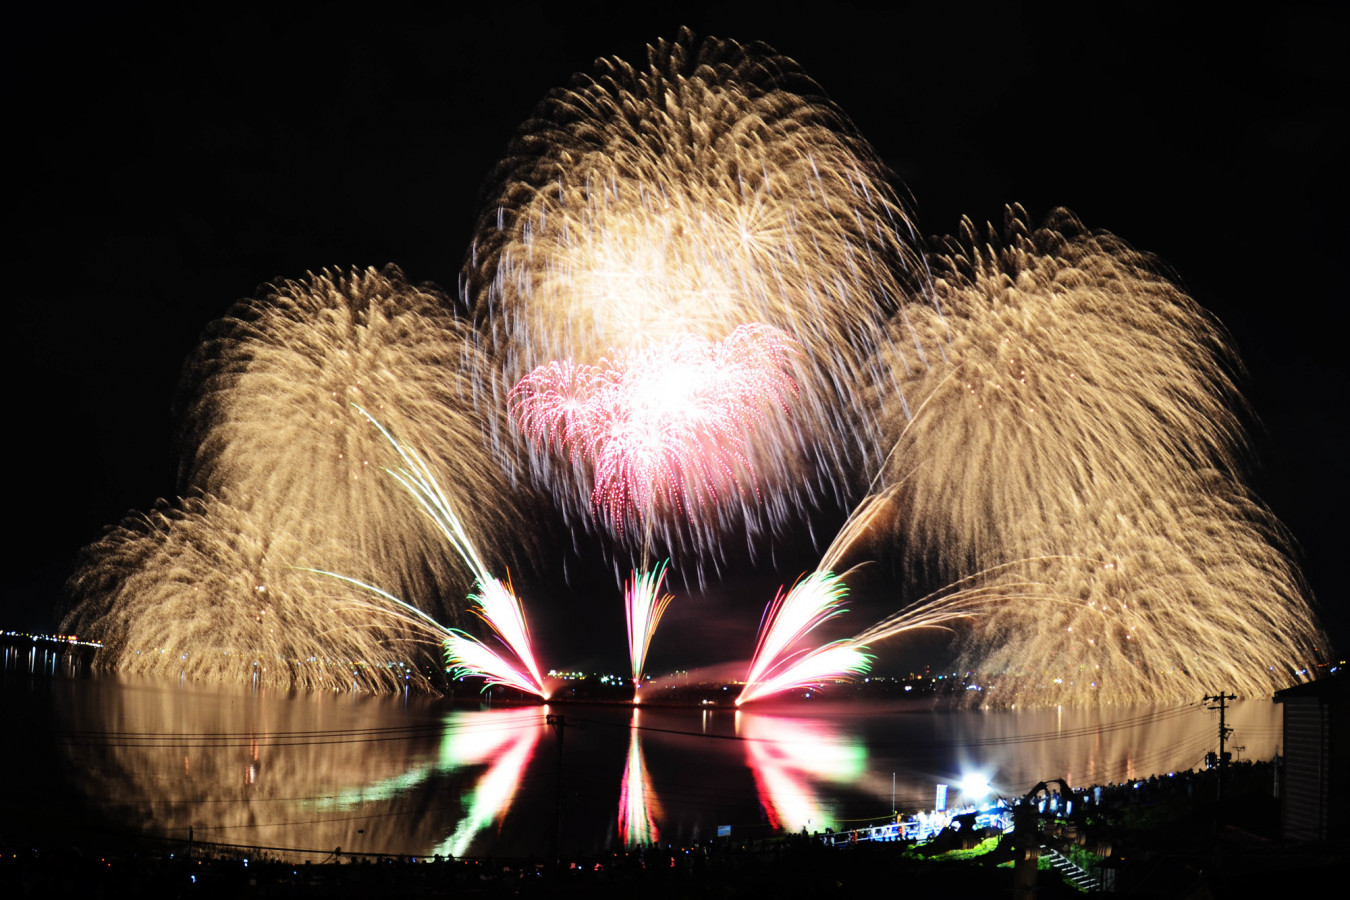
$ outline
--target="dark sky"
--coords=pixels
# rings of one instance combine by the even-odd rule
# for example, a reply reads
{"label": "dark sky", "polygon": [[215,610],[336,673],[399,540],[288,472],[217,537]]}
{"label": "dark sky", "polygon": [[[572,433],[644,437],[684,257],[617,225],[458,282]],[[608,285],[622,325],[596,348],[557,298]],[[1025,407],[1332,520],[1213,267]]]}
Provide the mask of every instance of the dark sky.
{"label": "dark sky", "polygon": [[602,54],[638,58],[645,43],[689,25],[701,34],[767,42],[798,61],[849,115],[904,184],[925,234],[951,233],[962,215],[997,220],[1005,203],[1020,202],[1037,218],[1060,204],[1165,260],[1195,297],[1230,329],[1250,369],[1248,392],[1258,416],[1256,488],[1300,540],[1311,582],[1342,647],[1349,636],[1337,572],[1346,534],[1345,328],[1337,319],[1346,301],[1347,28],[1344,14],[1317,6],[1290,6],[1272,19],[1226,19],[1145,2],[1125,15],[1076,8],[1070,18],[1012,2],[986,13],[945,3],[896,4],[882,15],[845,2],[817,4],[804,16],[717,2],[646,8],[592,4],[476,4],[473,13],[391,14],[379,3],[368,14],[148,12],[133,5],[64,8],[11,27],[3,60],[7,156],[6,300],[18,332],[3,357],[7,430],[4,462],[12,486],[0,627],[43,626],[75,551],[125,514],[176,491],[171,402],[183,362],[205,325],[265,281],[328,266],[400,264],[412,279],[453,287],[477,213],[485,177],[517,127],[546,92]]}

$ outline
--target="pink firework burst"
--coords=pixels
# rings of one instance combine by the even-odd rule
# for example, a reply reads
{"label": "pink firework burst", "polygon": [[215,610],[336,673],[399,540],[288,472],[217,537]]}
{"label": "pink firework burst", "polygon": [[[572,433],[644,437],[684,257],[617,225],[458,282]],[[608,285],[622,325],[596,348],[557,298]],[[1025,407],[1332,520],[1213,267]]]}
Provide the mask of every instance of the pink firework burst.
{"label": "pink firework burst", "polygon": [[639,351],[618,354],[595,365],[556,360],[534,370],[517,384],[511,394],[512,415],[520,428],[538,445],[562,451],[593,466],[592,509],[606,514],[617,530],[628,520],[640,521],[658,508],[680,509],[714,503],[730,491],[753,490],[755,477],[751,448],[776,410],[786,412],[798,391],[789,366],[797,344],[787,333],[767,325],[744,325],[719,343],[688,336],[676,337]]}

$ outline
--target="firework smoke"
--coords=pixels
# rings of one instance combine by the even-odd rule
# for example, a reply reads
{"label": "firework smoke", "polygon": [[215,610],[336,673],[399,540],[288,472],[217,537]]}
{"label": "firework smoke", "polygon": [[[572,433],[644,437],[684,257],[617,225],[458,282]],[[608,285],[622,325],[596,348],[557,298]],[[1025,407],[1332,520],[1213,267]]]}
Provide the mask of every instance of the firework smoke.
{"label": "firework smoke", "polygon": [[[504,371],[512,382],[551,360],[596,360],[611,350],[637,352],[676,333],[718,341],[741,325],[763,324],[783,331],[801,346],[789,373],[803,396],[790,415],[770,412],[748,458],[771,502],[747,503],[748,489],[719,494],[714,527],[703,531],[678,516],[665,516],[655,536],[663,545],[717,553],[730,530],[743,528],[750,549],[823,501],[835,504],[850,493],[856,462],[877,448],[875,423],[854,386],[891,380],[876,351],[890,340],[883,323],[908,297],[904,280],[919,267],[907,241],[910,226],[872,151],[793,62],[760,45],[694,39],[688,32],[650,47],[645,67],[610,59],[596,62],[595,74],[549,96],[527,122],[495,177],[500,186],[484,213],[464,275],[466,293]],[[578,524],[588,517],[587,490],[546,456],[535,454],[535,470]]]}

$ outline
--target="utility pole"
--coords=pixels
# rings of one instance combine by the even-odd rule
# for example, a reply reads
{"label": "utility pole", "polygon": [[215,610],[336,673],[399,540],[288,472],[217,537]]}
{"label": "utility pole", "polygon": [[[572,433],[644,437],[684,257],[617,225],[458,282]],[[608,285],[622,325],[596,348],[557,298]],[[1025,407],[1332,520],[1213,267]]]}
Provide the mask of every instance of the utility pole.
{"label": "utility pole", "polygon": [[558,859],[563,792],[563,752],[565,732],[566,727],[580,727],[576,725],[569,726],[564,715],[556,714],[546,714],[546,724],[552,726],[556,737],[556,759],[555,800],[553,824],[550,840],[550,856],[554,861]]}
{"label": "utility pole", "polygon": [[1206,706],[1207,710],[1219,710],[1219,750],[1216,762],[1219,770],[1218,788],[1216,792],[1216,801],[1222,801],[1222,787],[1230,755],[1226,750],[1226,742],[1233,730],[1226,726],[1226,700],[1237,700],[1236,695],[1226,694],[1221,691],[1218,695],[1204,697],[1202,702],[1218,704],[1215,706]]}

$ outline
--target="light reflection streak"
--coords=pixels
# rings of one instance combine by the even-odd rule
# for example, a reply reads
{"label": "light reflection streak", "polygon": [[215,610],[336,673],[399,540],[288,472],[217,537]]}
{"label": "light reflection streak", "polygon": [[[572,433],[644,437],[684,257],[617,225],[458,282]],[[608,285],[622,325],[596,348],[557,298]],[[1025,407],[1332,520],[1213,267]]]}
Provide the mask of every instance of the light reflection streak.
{"label": "light reflection streak", "polygon": [[635,710],[630,737],[628,753],[620,788],[618,823],[620,841],[625,847],[656,842],[661,838],[655,821],[661,814],[660,806],[655,796],[642,752],[638,716]]}
{"label": "light reflection streak", "polygon": [[747,763],[752,770],[760,803],[772,827],[776,829],[819,831],[829,825],[837,828],[833,803],[827,804],[820,783],[848,784],[865,775],[866,750],[861,744],[827,722],[802,718],[743,713],[737,711],[737,731],[745,741]]}
{"label": "light reflection streak", "polygon": [[[468,813],[459,823],[454,832],[435,848],[434,854],[464,856],[479,833],[495,822],[500,823],[515,797],[525,770],[533,755],[544,725],[540,722],[536,727],[510,728],[486,735],[487,740],[475,746],[471,744],[464,751],[450,750],[455,755],[465,754],[478,760],[493,759],[489,769],[466,796]],[[484,715],[513,715],[523,724],[530,720],[539,721],[539,713],[534,710],[519,710],[506,713],[484,713]]]}
{"label": "light reflection streak", "polygon": [[356,808],[366,803],[390,800],[418,789],[435,775],[451,773],[463,768],[484,764],[519,742],[523,733],[537,732],[544,719],[536,708],[499,711],[489,710],[452,712],[444,717],[439,751],[434,761],[409,766],[402,772],[373,782],[344,789],[330,796],[318,798],[312,804],[312,808],[323,810],[344,810]]}
{"label": "light reflection streak", "polygon": [[[67,779],[99,819],[157,836],[181,838],[194,825],[198,840],[425,855],[459,846],[474,854],[535,853],[547,840],[535,801],[520,779],[546,776],[552,760],[540,748],[545,710],[538,707],[446,712],[428,701],[373,697],[355,703],[346,694],[276,695],[272,692],[226,692],[96,680],[54,683],[50,706]],[[601,752],[568,756],[568,767],[601,789],[588,824],[577,823],[576,846],[597,850],[613,846],[624,754],[641,738],[639,778],[647,812],[662,841],[701,840],[715,824],[759,819],[722,817],[754,803],[785,830],[843,825],[839,817],[932,808],[935,783],[957,784],[964,771],[979,770],[1001,794],[1018,793],[1049,776],[1061,776],[1077,787],[1194,768],[1214,745],[1216,716],[1194,705],[1163,707],[929,713],[924,709],[813,703],[809,715],[768,715],[751,711],[642,709],[638,735],[625,728],[591,730],[590,739]],[[1279,746],[1282,707],[1249,701],[1232,705],[1228,719],[1246,749],[1241,758],[1269,759]],[[720,809],[707,800],[714,789],[727,803]]]}

